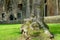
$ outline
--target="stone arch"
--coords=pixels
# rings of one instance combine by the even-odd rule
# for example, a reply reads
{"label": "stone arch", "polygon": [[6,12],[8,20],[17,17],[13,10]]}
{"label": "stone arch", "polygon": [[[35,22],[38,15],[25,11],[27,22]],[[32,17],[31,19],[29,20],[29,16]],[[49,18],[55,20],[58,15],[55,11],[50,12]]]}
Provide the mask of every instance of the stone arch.
{"label": "stone arch", "polygon": [[47,16],[47,5],[45,5],[45,16]]}
{"label": "stone arch", "polygon": [[2,13],[2,18],[6,17],[5,16],[5,13]]}
{"label": "stone arch", "polygon": [[22,4],[18,4],[19,11],[20,10],[22,10]]}
{"label": "stone arch", "polygon": [[44,16],[48,16],[47,11],[48,7],[47,9],[47,0],[44,0]]}
{"label": "stone arch", "polygon": [[47,1],[48,0],[43,1],[46,3]]}
{"label": "stone arch", "polygon": [[10,20],[14,20],[14,15],[11,14],[9,17]]}

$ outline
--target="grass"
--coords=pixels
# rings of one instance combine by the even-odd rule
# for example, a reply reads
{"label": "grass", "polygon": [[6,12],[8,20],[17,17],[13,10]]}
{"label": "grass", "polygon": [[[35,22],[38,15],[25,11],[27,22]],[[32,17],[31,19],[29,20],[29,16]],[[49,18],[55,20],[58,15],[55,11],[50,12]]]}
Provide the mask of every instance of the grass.
{"label": "grass", "polygon": [[[18,38],[19,38],[21,34],[20,33],[20,29],[19,29],[21,25],[22,24],[0,24],[0,40],[18,40]],[[55,35],[55,40],[60,40],[60,24],[48,24],[49,27],[51,32]]]}
{"label": "grass", "polygon": [[20,35],[19,27],[22,25],[18,24],[3,24],[5,25],[0,24],[0,40],[17,40],[17,39]]}
{"label": "grass", "polygon": [[55,38],[54,40],[60,40],[60,23],[55,23],[57,24],[48,24],[49,27],[51,32],[54,34]]}

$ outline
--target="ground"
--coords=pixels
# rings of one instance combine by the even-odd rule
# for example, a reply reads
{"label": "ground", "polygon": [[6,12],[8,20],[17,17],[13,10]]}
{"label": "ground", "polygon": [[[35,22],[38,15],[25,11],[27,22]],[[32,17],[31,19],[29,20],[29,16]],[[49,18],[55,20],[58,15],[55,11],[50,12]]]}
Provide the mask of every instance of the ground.
{"label": "ground", "polygon": [[[22,40],[20,39],[19,39],[21,35],[20,30],[20,28],[21,24],[0,24],[0,40]],[[49,27],[51,32],[55,35],[55,39],[53,40],[60,40],[60,23],[56,24],[55,23],[53,24],[48,24]],[[35,38],[35,40],[36,40],[36,39]]]}

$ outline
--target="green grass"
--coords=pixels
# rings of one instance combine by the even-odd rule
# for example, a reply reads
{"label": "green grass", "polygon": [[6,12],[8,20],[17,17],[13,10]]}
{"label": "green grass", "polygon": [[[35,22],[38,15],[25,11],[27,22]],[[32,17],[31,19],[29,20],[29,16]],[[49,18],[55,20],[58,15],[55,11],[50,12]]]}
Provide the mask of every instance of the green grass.
{"label": "green grass", "polygon": [[60,40],[60,24],[58,23],[54,24],[48,24],[51,32],[54,34],[55,38],[54,40]]}
{"label": "green grass", "polygon": [[3,24],[5,25],[0,24],[0,40],[17,40],[18,37],[20,37],[20,34],[19,27],[22,25],[18,24]]}
{"label": "green grass", "polygon": [[[21,25],[22,24],[0,24],[0,40],[18,40],[18,38],[19,38],[21,34],[20,33],[20,29],[19,29]],[[60,24],[48,24],[49,27],[51,32],[55,35],[55,40],[60,40]]]}

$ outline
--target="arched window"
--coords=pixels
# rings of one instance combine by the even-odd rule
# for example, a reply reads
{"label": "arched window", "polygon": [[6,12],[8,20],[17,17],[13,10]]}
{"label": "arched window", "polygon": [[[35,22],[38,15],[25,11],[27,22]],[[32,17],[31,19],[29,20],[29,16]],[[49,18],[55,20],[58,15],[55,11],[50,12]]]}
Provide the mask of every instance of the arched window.
{"label": "arched window", "polygon": [[45,5],[45,16],[47,16],[47,5]]}
{"label": "arched window", "polygon": [[5,13],[2,13],[2,18],[6,17],[5,16],[4,17]]}
{"label": "arched window", "polygon": [[9,19],[12,20],[14,20],[14,16],[12,15],[10,15]]}
{"label": "arched window", "polygon": [[44,16],[47,16],[47,3],[46,5],[47,1],[48,0],[45,0],[44,3],[45,3],[44,6]]}
{"label": "arched window", "polygon": [[17,18],[21,18],[21,13],[17,13]]}
{"label": "arched window", "polygon": [[48,0],[43,1],[46,3],[47,1]]}
{"label": "arched window", "polygon": [[21,18],[21,13],[17,13],[17,18],[21,19],[19,18]]}
{"label": "arched window", "polygon": [[18,4],[18,7],[21,11],[22,9],[22,4]]}

